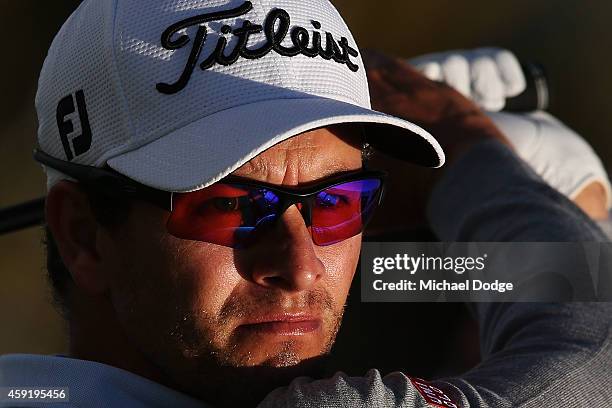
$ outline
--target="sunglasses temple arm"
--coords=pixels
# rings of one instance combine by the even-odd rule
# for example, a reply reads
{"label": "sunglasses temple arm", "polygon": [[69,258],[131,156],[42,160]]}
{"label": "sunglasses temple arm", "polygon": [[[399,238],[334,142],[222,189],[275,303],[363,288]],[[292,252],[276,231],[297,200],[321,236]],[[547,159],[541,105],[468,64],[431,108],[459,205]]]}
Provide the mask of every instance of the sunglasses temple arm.
{"label": "sunglasses temple arm", "polygon": [[[44,224],[45,218],[44,214],[45,196],[40,198],[12,206],[0,209],[0,235],[4,235],[31,227]],[[172,192],[169,197],[169,201],[164,207],[172,211],[173,196]]]}
{"label": "sunglasses temple arm", "polygon": [[44,212],[45,198],[42,197],[37,199],[2,209],[0,209],[0,235],[2,235],[21,230],[32,226],[41,225],[44,221]]}

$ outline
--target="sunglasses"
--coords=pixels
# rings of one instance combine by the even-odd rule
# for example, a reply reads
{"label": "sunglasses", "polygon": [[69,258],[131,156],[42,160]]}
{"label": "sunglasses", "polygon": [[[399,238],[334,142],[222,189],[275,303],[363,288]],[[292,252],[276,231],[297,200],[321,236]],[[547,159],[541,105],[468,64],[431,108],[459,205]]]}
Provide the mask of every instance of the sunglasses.
{"label": "sunglasses", "polygon": [[359,170],[332,177],[311,186],[300,188],[288,188],[231,176],[200,190],[184,193],[162,191],[138,183],[108,168],[100,168],[70,163],[53,157],[37,149],[33,156],[37,161],[76,179],[85,185],[92,186],[107,193],[141,199],[171,212],[166,225],[168,233],[178,238],[200,241],[235,248],[246,248],[279,219],[290,206],[296,205],[302,216],[315,244],[319,246],[331,245],[360,234],[383,199],[385,172],[370,170]]}

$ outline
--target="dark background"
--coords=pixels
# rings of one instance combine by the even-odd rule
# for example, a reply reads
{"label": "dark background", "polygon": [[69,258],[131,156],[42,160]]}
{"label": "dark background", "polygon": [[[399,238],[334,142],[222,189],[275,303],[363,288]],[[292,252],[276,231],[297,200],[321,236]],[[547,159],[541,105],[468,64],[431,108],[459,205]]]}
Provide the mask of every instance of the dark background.
{"label": "dark background", "polygon": [[[547,67],[553,90],[552,112],[580,133],[596,148],[608,170],[612,165],[611,123],[608,101],[612,88],[610,66],[612,59],[612,35],[609,28],[612,6],[611,1],[557,0],[534,0],[490,1],[482,0],[370,1],[336,0],[335,3],[349,24],[361,48],[371,48],[406,57],[442,50],[491,46],[505,47],[514,51],[522,60],[539,61]],[[50,42],[64,20],[79,2],[75,0],[2,0],[0,39],[3,57],[0,66],[0,208],[44,195],[44,179],[42,171],[31,159],[37,127],[33,101],[40,68]],[[32,229],[0,237],[0,352],[65,353],[67,344],[62,321],[50,304],[50,293],[46,283],[40,228]],[[422,338],[433,344],[460,324],[466,315],[457,308],[435,305],[407,306],[391,305],[377,309],[385,315],[378,324],[397,325],[397,337],[385,342],[375,336],[341,333],[340,344],[344,346],[340,360],[367,355],[366,351],[402,343],[403,339]],[[451,355],[460,363],[463,357],[447,350],[425,354],[407,349],[405,355],[415,355],[415,368],[428,362],[432,364]],[[357,304],[357,311],[347,317],[355,328],[366,331],[374,329],[363,321]],[[435,324],[425,324],[428,310],[444,317]],[[472,342],[460,333],[455,335],[457,344]],[[364,366],[370,365],[370,361],[364,357]],[[430,374],[423,371],[414,374]]]}

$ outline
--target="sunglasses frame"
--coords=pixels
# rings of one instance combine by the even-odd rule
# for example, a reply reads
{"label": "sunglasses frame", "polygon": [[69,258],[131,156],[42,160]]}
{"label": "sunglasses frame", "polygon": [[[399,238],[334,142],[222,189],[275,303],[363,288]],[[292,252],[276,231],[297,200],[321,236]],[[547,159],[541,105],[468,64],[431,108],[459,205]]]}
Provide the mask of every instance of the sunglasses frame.
{"label": "sunglasses frame", "polygon": [[273,192],[280,200],[280,206],[277,213],[277,217],[281,215],[291,206],[297,204],[302,204],[300,211],[307,227],[312,226],[312,204],[311,200],[315,199],[316,195],[321,192],[339,185],[355,181],[370,179],[377,179],[380,183],[377,194],[378,195],[376,204],[380,205],[384,195],[384,182],[386,177],[386,173],[382,171],[372,170],[358,170],[332,176],[322,181],[315,182],[311,187],[283,187],[263,182],[259,182],[235,176],[228,176],[219,182],[226,185],[230,185],[238,187],[247,187],[262,188]]}
{"label": "sunglasses frame", "polygon": [[[61,172],[88,186],[94,186],[110,194],[131,196],[151,203],[167,211],[172,212],[173,195],[189,193],[177,193],[160,190],[141,184],[109,168],[102,168],[67,162],[49,155],[38,149],[34,149],[34,159],[38,162]],[[379,170],[362,169],[332,176],[309,187],[284,187],[231,175],[224,178],[217,183],[240,186],[263,188],[270,190],[277,194],[284,204],[278,214],[283,214],[291,205],[305,202],[304,199],[337,185],[369,178],[376,178],[381,182],[377,206],[383,201],[385,181],[387,173]],[[303,214],[306,222],[310,223],[310,207],[307,215]]]}
{"label": "sunglasses frame", "polygon": [[139,183],[109,168],[102,168],[74,163],[71,163],[51,156],[39,149],[35,149],[33,155],[35,160],[40,163],[63,173],[75,179],[86,186],[95,187],[111,195],[125,195],[146,201],[168,211],[172,212],[172,192],[165,191],[156,189]]}

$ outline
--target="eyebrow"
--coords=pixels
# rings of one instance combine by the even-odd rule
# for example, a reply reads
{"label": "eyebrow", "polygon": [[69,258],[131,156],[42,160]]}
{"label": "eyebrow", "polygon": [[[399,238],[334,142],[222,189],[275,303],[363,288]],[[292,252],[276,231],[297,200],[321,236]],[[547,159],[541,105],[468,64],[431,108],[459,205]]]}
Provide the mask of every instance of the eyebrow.
{"label": "eyebrow", "polygon": [[326,167],[322,174],[322,176],[318,179],[324,179],[333,176],[341,175],[342,174],[359,170],[362,170],[362,166],[356,169],[351,169],[341,165],[337,165],[330,167]]}

